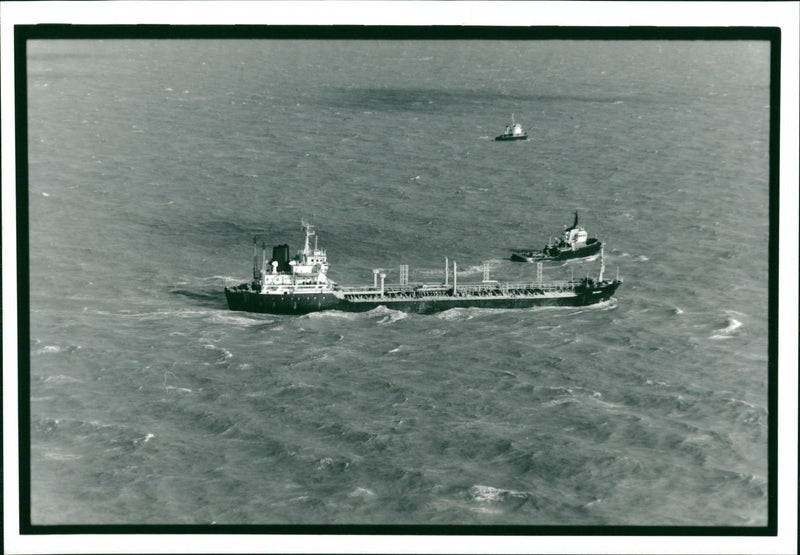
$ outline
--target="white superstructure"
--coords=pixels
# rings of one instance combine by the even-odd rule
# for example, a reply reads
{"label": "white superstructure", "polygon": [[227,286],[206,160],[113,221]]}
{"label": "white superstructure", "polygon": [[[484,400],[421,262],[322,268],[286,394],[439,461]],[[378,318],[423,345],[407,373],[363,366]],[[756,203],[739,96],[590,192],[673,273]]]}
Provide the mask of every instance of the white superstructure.
{"label": "white superstructure", "polygon": [[[315,293],[332,290],[334,283],[327,278],[328,265],[326,251],[317,247],[317,237],[312,225],[302,222],[302,226],[305,230],[305,245],[289,263],[290,271],[279,271],[280,261],[274,260],[270,261],[271,269],[267,270],[267,263],[265,254],[263,255],[261,269],[257,281],[259,292],[263,294],[304,293]],[[314,244],[311,248],[311,237],[314,237]]]}

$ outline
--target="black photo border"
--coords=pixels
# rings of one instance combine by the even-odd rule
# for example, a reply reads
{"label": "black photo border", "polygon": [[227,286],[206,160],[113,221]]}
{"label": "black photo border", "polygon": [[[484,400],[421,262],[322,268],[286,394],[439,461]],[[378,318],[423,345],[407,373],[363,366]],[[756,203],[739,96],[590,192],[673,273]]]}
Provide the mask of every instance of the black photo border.
{"label": "black photo border", "polygon": [[[97,25],[34,24],[14,26],[16,177],[16,217],[18,336],[19,535],[106,534],[306,534],[341,535],[540,536],[777,536],[778,527],[778,274],[781,53],[781,29],[777,27],[569,27],[418,26],[322,25]],[[27,42],[31,40],[62,40],[66,39],[182,39],[389,40],[480,40],[527,41],[531,40],[686,41],[767,41],[770,45],[769,215],[768,346],[768,481],[767,524],[763,526],[658,526],[494,525],[262,525],[214,524],[39,525],[31,523],[30,418],[30,336],[28,172]]]}

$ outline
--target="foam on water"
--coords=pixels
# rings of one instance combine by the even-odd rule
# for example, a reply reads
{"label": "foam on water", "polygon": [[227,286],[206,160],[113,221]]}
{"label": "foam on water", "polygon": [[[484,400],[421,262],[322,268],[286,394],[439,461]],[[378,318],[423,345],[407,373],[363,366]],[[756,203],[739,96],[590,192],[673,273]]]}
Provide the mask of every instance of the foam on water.
{"label": "foam on water", "polygon": [[216,363],[219,364],[223,363],[233,357],[232,353],[226,349],[217,346],[212,344],[204,344],[203,347],[205,349],[213,352],[217,354],[217,358]]}
{"label": "foam on water", "polygon": [[74,377],[60,374],[59,375],[49,376],[42,378],[44,382],[49,383],[70,383],[68,382],[76,383],[82,381]]}
{"label": "foam on water", "polygon": [[253,313],[247,313],[233,312],[225,310],[211,312],[207,314],[209,322],[214,324],[229,325],[235,325],[241,327],[254,327],[263,326],[275,323],[276,321],[272,315],[259,314]]}
{"label": "foam on water", "polygon": [[712,339],[727,339],[736,335],[737,330],[743,326],[742,322],[730,316],[734,312],[729,310],[728,314],[726,327],[714,331],[710,337]]}

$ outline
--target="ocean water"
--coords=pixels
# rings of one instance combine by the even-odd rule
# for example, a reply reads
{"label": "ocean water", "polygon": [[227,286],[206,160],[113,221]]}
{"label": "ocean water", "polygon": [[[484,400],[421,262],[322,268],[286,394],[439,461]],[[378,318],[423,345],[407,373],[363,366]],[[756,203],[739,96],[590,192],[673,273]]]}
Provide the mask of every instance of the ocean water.
{"label": "ocean water", "polygon": [[[753,42],[217,41],[34,41],[28,45],[32,520],[34,524],[453,524],[759,526],[767,519],[767,307],[769,52],[767,44]],[[301,218],[315,224],[336,282],[369,284],[378,266],[397,279],[399,264],[409,264],[411,281],[440,281],[446,257],[459,263],[459,280],[481,280],[484,261],[496,279],[533,278],[536,267],[507,260],[512,248],[537,248],[571,222],[574,209],[589,232],[606,241],[606,272],[625,279],[612,302],[581,309],[457,309],[425,317],[380,308],[364,314],[326,312],[297,317],[228,312],[222,288],[250,278],[253,238],[301,247]],[[597,260],[545,267],[546,278],[598,272]],[[531,135],[524,143],[493,142],[513,115]]]}

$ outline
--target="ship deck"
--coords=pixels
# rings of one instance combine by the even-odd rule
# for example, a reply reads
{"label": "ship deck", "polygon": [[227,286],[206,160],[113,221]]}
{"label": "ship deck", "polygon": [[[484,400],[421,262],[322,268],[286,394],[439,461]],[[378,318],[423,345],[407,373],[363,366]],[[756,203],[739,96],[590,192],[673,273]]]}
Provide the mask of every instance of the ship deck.
{"label": "ship deck", "polygon": [[564,281],[543,283],[531,282],[507,283],[478,283],[458,284],[454,291],[453,286],[421,284],[395,285],[389,285],[384,287],[382,296],[380,288],[370,287],[356,287],[340,286],[335,291],[351,302],[374,302],[379,299],[388,300],[406,300],[448,298],[499,298],[529,296],[539,296],[544,297],[574,294],[577,282]]}

